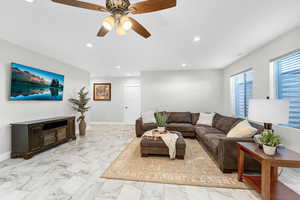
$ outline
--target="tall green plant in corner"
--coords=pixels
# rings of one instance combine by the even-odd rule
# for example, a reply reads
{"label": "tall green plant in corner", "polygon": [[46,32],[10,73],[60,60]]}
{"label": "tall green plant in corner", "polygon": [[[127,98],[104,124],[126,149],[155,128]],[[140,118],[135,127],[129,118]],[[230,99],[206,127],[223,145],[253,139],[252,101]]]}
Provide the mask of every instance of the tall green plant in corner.
{"label": "tall green plant in corner", "polygon": [[80,113],[80,115],[77,119],[77,122],[79,122],[79,128],[80,136],[85,136],[86,134],[86,130],[85,113],[91,108],[87,106],[87,105],[90,100],[90,99],[88,96],[88,92],[85,92],[85,87],[83,87],[78,93],[78,97],[76,98],[70,98],[69,101],[72,105],[72,108],[76,111]]}

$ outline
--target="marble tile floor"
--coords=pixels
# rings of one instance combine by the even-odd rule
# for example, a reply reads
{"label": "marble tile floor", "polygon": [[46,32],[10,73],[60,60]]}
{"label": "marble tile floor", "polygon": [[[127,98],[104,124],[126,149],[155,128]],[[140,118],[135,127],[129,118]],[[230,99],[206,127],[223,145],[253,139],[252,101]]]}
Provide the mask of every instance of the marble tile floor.
{"label": "marble tile floor", "polygon": [[[64,144],[35,156],[30,160],[16,159],[12,159],[0,162],[0,199],[3,200],[105,200],[242,200],[257,200],[261,198],[253,191],[247,190],[239,190],[185,186],[138,182],[114,180],[103,179],[99,178],[102,173],[134,137],[134,127],[122,125],[95,125],[86,137],[81,137],[74,141]],[[292,188],[300,193],[300,171],[293,169],[284,169],[280,179]]]}

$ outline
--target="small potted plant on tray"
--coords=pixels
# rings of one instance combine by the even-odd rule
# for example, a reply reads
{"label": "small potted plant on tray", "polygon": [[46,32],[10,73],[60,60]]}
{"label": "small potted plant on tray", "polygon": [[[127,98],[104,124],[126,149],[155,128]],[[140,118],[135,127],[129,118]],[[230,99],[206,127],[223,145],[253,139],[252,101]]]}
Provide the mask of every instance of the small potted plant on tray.
{"label": "small potted plant on tray", "polygon": [[277,147],[282,144],[281,138],[277,135],[274,134],[273,131],[264,131],[261,136],[260,139],[260,140],[263,145],[263,149],[265,154],[272,156],[276,154]]}
{"label": "small potted plant on tray", "polygon": [[166,130],[166,125],[168,118],[169,117],[167,113],[158,112],[156,115],[156,120],[158,128],[157,130],[160,132],[165,132]]}

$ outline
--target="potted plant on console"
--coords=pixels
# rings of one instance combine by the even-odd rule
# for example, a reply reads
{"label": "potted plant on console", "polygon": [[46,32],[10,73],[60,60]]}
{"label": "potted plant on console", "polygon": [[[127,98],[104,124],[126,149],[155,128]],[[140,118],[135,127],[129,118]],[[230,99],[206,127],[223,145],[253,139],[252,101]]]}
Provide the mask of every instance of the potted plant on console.
{"label": "potted plant on console", "polygon": [[79,122],[79,130],[80,136],[85,136],[86,134],[86,130],[85,113],[91,108],[87,106],[87,105],[91,98],[87,97],[88,93],[89,92],[85,92],[85,87],[83,87],[78,93],[78,98],[70,98],[69,101],[73,106],[72,107],[74,110],[80,113],[80,115],[77,119],[77,122]]}
{"label": "potted plant on console", "polygon": [[272,156],[276,154],[277,147],[282,144],[282,142],[279,136],[274,134],[273,131],[267,130],[263,132],[260,138],[260,140],[263,145],[263,149],[265,154]]}
{"label": "potted plant on console", "polygon": [[167,113],[158,112],[156,115],[156,120],[158,128],[158,131],[161,132],[165,132],[166,130],[166,125],[168,118],[169,117]]}

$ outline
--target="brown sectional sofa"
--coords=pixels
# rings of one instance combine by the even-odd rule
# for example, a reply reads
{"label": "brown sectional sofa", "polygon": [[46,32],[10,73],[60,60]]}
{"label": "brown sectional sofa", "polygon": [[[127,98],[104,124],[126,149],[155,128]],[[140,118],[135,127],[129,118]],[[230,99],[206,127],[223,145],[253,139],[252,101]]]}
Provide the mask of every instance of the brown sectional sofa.
{"label": "brown sectional sofa", "polygon": [[[227,133],[243,119],[231,117],[223,116],[217,113],[214,117],[212,127],[201,125],[196,124],[199,118],[200,113],[180,112],[169,112],[169,117],[166,128],[173,131],[178,131],[182,133],[183,137],[187,137],[196,138],[202,146],[204,146],[207,151],[216,162],[219,167],[222,171],[226,173],[238,170],[237,169],[237,142],[254,142],[253,138],[230,138],[226,137]],[[136,119],[136,136],[140,137],[147,131],[153,129],[157,127],[155,123],[149,124],[143,124],[142,118]],[[252,171],[260,171],[260,166],[257,161],[246,156],[245,163],[245,170]],[[264,127],[258,124],[251,123],[252,126],[258,129],[258,133],[262,132]]]}

